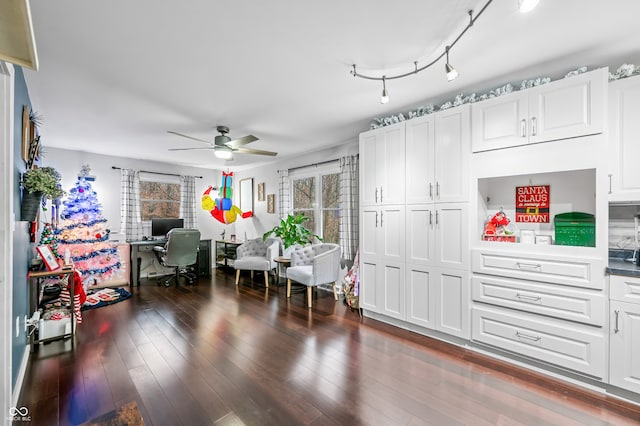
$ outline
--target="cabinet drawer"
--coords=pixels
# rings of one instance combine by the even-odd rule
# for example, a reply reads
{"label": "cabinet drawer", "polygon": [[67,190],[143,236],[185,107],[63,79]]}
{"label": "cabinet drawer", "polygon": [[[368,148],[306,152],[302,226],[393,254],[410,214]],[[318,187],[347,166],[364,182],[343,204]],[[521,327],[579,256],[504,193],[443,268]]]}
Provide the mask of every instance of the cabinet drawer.
{"label": "cabinet drawer", "polygon": [[640,304],[640,278],[626,276],[610,275],[610,299],[621,301],[632,303]]}
{"label": "cabinet drawer", "polygon": [[511,311],[501,308],[485,306],[474,304],[472,311],[473,324],[472,329],[472,336],[473,340],[487,344],[592,376],[598,378],[603,378],[605,374],[605,341],[603,329],[549,318],[545,318],[532,314]]}
{"label": "cabinet drawer", "polygon": [[472,281],[472,292],[473,300],[486,303],[583,323],[603,327],[606,319],[606,301],[604,295],[599,292],[582,290],[551,284],[488,276],[474,275]]}
{"label": "cabinet drawer", "polygon": [[604,281],[604,263],[601,259],[589,258],[572,258],[538,254],[533,255],[521,254],[513,254],[506,252],[493,251],[485,249],[475,249],[472,255],[472,271],[477,273],[510,277],[594,289],[603,289]]}

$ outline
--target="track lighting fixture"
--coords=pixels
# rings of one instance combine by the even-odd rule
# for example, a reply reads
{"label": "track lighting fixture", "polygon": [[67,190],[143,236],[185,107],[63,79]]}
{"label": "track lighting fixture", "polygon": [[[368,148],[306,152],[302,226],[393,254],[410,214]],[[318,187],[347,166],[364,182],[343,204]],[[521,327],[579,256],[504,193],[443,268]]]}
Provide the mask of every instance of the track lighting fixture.
{"label": "track lighting fixture", "polygon": [[[453,47],[484,12],[493,0],[488,0],[477,15],[474,15],[472,10],[468,11],[469,18],[469,22],[459,35],[447,46],[445,51],[443,52],[433,60],[422,67],[418,67],[418,61],[414,61],[414,66],[413,70],[405,73],[395,75],[378,77],[358,73],[356,64],[352,65],[351,75],[364,79],[382,81],[383,83],[383,90],[381,99],[381,103],[385,104],[389,102],[389,97],[386,88],[386,80],[390,80],[402,78],[416,74],[430,67],[440,60],[446,55],[446,63],[445,67],[447,75],[447,79],[450,81],[454,79],[458,76],[458,73],[453,66],[449,63],[448,52]],[[532,1],[530,0],[518,0],[521,2]]]}
{"label": "track lighting fixture", "polygon": [[450,64],[449,59],[449,54],[450,46],[446,46],[446,62],[445,69],[448,82],[449,81],[451,81],[458,77],[458,73],[456,69]]}
{"label": "track lighting fixture", "polygon": [[382,79],[383,85],[383,89],[380,102],[382,103],[380,104],[386,104],[389,102],[389,98],[388,93],[386,87],[386,78],[384,75]]}
{"label": "track lighting fixture", "polygon": [[518,0],[519,6],[519,10],[521,13],[525,13],[529,12],[535,8],[538,4],[540,0]]}

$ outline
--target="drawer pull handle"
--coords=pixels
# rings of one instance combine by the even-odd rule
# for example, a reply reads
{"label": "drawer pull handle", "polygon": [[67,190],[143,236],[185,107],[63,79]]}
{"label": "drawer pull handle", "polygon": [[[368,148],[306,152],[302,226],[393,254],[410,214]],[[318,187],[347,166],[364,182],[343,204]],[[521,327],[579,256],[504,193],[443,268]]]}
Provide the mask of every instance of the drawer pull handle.
{"label": "drawer pull handle", "polygon": [[516,264],[519,269],[541,269],[541,265],[539,264],[532,264],[517,262]]}
{"label": "drawer pull handle", "polygon": [[619,326],[619,315],[620,311],[618,310],[616,310],[614,311],[615,315],[615,320],[614,333],[616,333],[616,334],[620,331]]}
{"label": "drawer pull handle", "polygon": [[532,341],[536,342],[541,340],[541,337],[539,336],[534,336],[525,334],[518,331],[517,333],[516,331],[516,335],[518,338]]}
{"label": "drawer pull handle", "polygon": [[516,298],[520,299],[534,302],[538,302],[541,301],[541,296],[533,296],[517,293],[516,294]]}

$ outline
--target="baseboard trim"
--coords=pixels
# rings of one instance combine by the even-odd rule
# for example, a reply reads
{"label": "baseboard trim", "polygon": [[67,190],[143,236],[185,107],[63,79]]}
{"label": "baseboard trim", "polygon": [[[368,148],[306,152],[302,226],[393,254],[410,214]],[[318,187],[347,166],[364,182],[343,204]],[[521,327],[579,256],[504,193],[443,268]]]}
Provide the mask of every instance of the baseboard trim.
{"label": "baseboard trim", "polygon": [[18,401],[24,380],[26,373],[31,351],[30,345],[27,345],[24,352],[16,380],[16,382],[12,394],[12,399],[11,406],[15,407]]}

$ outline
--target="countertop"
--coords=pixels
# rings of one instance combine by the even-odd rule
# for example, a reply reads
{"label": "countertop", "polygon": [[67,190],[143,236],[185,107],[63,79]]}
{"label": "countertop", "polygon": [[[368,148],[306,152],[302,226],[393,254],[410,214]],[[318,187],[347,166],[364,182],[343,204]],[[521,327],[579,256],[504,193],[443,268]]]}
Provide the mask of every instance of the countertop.
{"label": "countertop", "polygon": [[633,257],[633,251],[629,250],[610,250],[609,256],[608,267],[606,268],[606,272],[613,275],[622,275],[627,276],[640,277],[640,268],[634,263],[626,261],[625,259]]}

